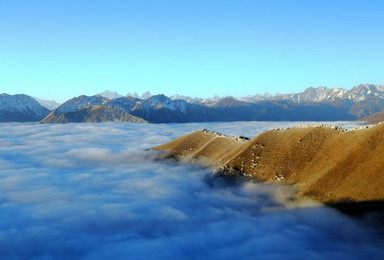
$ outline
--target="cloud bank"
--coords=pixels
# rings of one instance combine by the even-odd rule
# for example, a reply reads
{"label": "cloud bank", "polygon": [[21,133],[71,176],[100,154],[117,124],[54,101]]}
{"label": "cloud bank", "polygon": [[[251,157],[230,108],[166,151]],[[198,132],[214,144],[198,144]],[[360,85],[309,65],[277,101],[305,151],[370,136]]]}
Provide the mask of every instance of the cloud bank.
{"label": "cloud bank", "polygon": [[[213,176],[209,170],[180,164],[173,164],[156,161],[154,152],[144,150],[197,129],[206,128],[232,135],[243,135],[252,137],[271,128],[286,127],[298,123],[266,122],[237,122],[232,123],[177,124],[159,125],[127,124],[70,124],[66,125],[0,124],[0,254],[2,259],[214,259],[252,258],[273,259],[322,259],[326,258],[351,259],[368,258],[381,260],[384,256],[384,246],[383,227],[374,215],[356,219],[342,214],[333,209],[319,206],[311,202],[304,202],[308,207],[294,208],[286,206],[292,194],[288,187],[227,180]],[[348,128],[354,127],[357,123],[337,123]]]}

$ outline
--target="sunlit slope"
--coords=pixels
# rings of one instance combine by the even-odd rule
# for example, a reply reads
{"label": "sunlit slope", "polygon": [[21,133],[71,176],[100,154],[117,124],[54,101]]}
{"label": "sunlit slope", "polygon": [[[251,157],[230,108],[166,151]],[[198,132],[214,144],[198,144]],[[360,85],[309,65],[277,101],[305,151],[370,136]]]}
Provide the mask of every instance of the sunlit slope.
{"label": "sunlit slope", "polygon": [[282,182],[296,185],[300,195],[306,195],[323,202],[330,203],[344,201],[367,201],[384,199],[384,123],[370,128],[344,132],[340,129],[325,126],[309,127],[296,127],[284,130],[273,130],[265,132],[248,141],[242,139],[223,137],[217,134],[200,130],[174,140],[166,144],[153,148],[159,150],[167,150],[167,155],[188,159],[193,159],[201,157],[208,158],[211,166],[220,167],[224,173],[246,175],[260,181],[271,182]]}
{"label": "sunlit slope", "polygon": [[166,144],[154,147],[153,149],[160,150],[166,150],[166,157],[172,157],[183,160],[183,159],[192,161],[197,160],[206,164],[213,166],[221,165],[222,158],[223,158],[234,151],[237,151],[243,147],[246,142],[246,140],[242,138],[233,138],[214,132],[203,130],[199,130],[176,139]]}

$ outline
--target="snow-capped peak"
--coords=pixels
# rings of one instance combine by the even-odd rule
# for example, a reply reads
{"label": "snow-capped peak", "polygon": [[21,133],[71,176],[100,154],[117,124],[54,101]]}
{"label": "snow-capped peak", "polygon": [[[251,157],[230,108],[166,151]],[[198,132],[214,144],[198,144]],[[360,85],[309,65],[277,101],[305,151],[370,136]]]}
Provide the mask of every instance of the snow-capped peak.
{"label": "snow-capped peak", "polygon": [[174,101],[172,100],[168,97],[162,94],[157,95],[149,97],[147,100],[152,108],[166,108],[172,110],[179,110],[184,113],[185,113],[187,104],[187,102],[183,100],[176,100]]}
{"label": "snow-capped peak", "polygon": [[49,113],[49,110],[41,105],[33,98],[29,96],[24,94],[10,95],[4,93],[0,95],[0,114],[1,116],[0,121],[4,122],[7,121],[33,121],[40,120]]}
{"label": "snow-capped peak", "polygon": [[112,92],[112,91],[107,90],[101,93],[96,94],[109,99],[114,99],[118,98],[123,97],[123,96],[116,92]]}

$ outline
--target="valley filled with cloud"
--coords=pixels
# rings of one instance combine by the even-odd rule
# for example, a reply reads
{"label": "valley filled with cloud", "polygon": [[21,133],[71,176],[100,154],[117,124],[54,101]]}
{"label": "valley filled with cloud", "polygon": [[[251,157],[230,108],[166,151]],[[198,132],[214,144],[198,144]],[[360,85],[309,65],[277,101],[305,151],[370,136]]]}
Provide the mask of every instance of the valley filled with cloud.
{"label": "valley filled with cloud", "polygon": [[[235,258],[294,259],[362,259],[383,259],[384,253],[383,221],[373,214],[358,218],[348,216],[313,201],[299,201],[295,208],[291,203],[293,190],[289,187],[224,178],[213,175],[211,169],[183,164],[159,161],[156,152],[147,149],[203,127],[229,135],[241,135],[251,138],[269,129],[309,123],[275,122],[233,122],[229,123],[150,124],[119,123],[50,125],[10,123],[0,124],[0,255],[2,259],[77,259],[231,259]],[[349,129],[356,126],[357,122],[332,122]]]}

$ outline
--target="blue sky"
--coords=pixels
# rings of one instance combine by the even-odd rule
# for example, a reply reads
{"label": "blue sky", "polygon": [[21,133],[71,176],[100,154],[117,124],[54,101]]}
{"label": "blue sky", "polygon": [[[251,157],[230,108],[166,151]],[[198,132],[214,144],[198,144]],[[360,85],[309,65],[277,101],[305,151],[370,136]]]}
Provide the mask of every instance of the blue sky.
{"label": "blue sky", "polygon": [[169,95],[177,93],[191,96],[208,97],[216,94],[240,96],[265,92],[284,93],[301,91],[310,86],[321,86],[350,88],[361,83],[383,84],[384,58],[384,21],[382,17],[384,1],[283,1],[268,0],[262,1],[193,0],[189,1],[131,0],[102,1],[98,0],[35,1],[0,0],[0,91],[11,94],[20,93],[61,101],[83,94],[92,95],[107,89],[121,93],[149,91]]}

